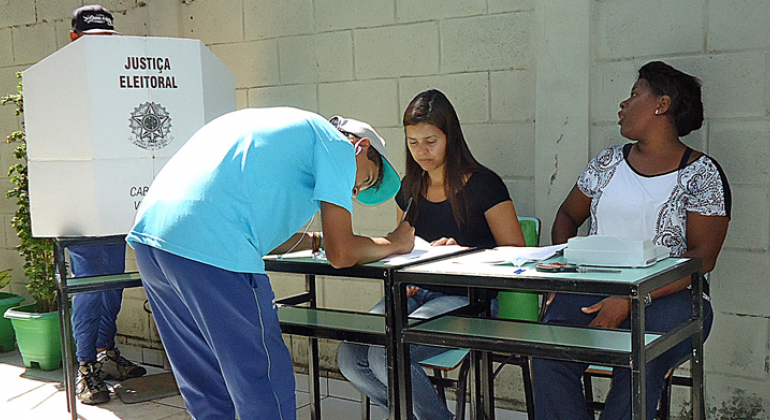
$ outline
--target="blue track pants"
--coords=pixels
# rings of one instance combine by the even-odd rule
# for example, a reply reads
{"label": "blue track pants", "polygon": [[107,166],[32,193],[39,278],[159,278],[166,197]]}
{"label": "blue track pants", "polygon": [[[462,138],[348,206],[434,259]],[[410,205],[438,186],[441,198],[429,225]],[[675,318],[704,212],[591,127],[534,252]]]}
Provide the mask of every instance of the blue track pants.
{"label": "blue track pants", "polygon": [[[593,420],[587,410],[581,379],[584,372],[588,368],[588,364],[535,358],[533,362],[536,420]],[[692,293],[688,288],[655,300],[645,311],[645,325],[648,332],[664,333],[670,331],[690,318]],[[646,403],[648,420],[654,419],[656,410],[663,388],[666,373],[692,351],[691,340],[686,340],[646,364]],[[596,315],[583,313],[580,308],[591,306],[606,297],[558,293],[547,311],[543,321],[575,325],[588,325]],[[606,405],[601,418],[605,420],[631,420],[631,376],[629,368],[614,368],[612,386],[605,401]],[[713,314],[710,302],[704,300],[704,340],[710,331],[713,319]],[[630,318],[619,326],[625,329],[630,328]]]}
{"label": "blue track pants", "polygon": [[264,274],[242,273],[231,272],[171,254],[149,246],[137,244],[135,248],[136,260],[158,329],[187,408],[194,419],[235,419],[236,412],[241,420],[294,420],[296,416],[295,384],[291,357],[282,337],[269,278]]}
{"label": "blue track pants", "polygon": [[[96,361],[97,355],[97,349],[115,348],[114,338],[117,331],[116,321],[121,308],[123,289],[113,289],[102,291],[76,294],[73,299],[73,309],[72,313],[73,331],[77,347],[76,354],[78,361],[83,362]],[[73,276],[78,277],[118,274],[125,272],[125,257],[126,247],[124,243],[103,246],[82,246],[69,248]]]}

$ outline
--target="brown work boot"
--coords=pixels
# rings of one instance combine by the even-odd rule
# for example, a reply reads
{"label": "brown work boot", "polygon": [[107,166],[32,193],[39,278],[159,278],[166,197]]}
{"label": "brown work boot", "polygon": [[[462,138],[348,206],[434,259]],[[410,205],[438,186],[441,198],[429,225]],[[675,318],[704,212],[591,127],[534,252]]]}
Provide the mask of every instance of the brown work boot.
{"label": "brown work boot", "polygon": [[146,374],[146,369],[128,360],[122,356],[117,348],[111,348],[101,352],[97,355],[97,359],[102,365],[101,371],[103,379],[109,379],[121,381],[129,378],[140,377]]}
{"label": "brown work boot", "polygon": [[110,400],[110,393],[101,376],[101,364],[97,362],[86,362],[79,365],[76,385],[76,391],[78,399],[85,404],[92,405],[105,403]]}

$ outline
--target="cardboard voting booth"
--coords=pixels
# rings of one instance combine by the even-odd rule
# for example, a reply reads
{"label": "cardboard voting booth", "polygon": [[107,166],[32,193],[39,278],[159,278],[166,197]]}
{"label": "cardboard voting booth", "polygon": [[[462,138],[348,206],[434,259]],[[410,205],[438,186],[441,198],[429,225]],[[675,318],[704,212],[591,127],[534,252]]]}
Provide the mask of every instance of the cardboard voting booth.
{"label": "cardboard voting booth", "polygon": [[198,40],[123,36],[85,36],[66,46],[23,72],[32,230],[35,237],[98,236],[125,234],[131,228],[138,206],[155,176],[180,147],[200,128],[212,119],[236,109],[235,81],[231,72]]}

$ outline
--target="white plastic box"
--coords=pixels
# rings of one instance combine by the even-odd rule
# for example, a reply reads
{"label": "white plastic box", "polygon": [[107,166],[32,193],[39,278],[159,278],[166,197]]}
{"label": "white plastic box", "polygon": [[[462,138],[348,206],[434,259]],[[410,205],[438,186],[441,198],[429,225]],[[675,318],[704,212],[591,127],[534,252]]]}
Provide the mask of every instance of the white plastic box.
{"label": "white plastic box", "polygon": [[661,260],[669,257],[670,249],[664,246],[653,244],[651,240],[628,240],[610,236],[593,235],[585,237],[574,237],[569,239],[563,253],[565,259],[570,263],[581,265],[620,267],[647,267]]}
{"label": "white plastic box", "polygon": [[198,40],[170,38],[119,36],[85,36],[66,46],[23,72],[25,119],[29,165],[32,230],[35,237],[98,236],[125,234],[132,226],[137,208],[153,179],[170,157],[205,123],[236,108],[235,80],[231,72]]}

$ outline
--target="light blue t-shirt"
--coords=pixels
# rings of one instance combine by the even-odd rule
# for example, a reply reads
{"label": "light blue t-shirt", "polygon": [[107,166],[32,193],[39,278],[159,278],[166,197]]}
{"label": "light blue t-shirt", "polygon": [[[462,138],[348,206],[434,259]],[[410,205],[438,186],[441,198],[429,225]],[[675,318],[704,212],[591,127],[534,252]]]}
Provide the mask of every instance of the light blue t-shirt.
{"label": "light blue t-shirt", "polygon": [[323,201],[343,207],[352,213],[352,194],[356,173],[354,146],[325,119],[313,113],[291,108],[241,109],[217,118],[199,130],[174,156],[159,173],[139,207],[134,226],[127,236],[128,244],[141,243],[190,259],[235,272],[264,273],[262,257],[287,240],[307,223]]}

